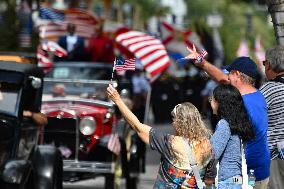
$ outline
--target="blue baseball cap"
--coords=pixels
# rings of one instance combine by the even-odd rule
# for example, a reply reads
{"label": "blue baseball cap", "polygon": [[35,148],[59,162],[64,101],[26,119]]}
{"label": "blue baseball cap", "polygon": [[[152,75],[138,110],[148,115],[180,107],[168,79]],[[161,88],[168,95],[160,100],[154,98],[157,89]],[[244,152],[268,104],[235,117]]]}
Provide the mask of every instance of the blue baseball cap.
{"label": "blue baseball cap", "polygon": [[241,72],[246,75],[254,79],[256,79],[257,75],[257,66],[256,64],[251,58],[247,57],[238,57],[229,65],[222,67],[224,68],[228,71],[236,70]]}

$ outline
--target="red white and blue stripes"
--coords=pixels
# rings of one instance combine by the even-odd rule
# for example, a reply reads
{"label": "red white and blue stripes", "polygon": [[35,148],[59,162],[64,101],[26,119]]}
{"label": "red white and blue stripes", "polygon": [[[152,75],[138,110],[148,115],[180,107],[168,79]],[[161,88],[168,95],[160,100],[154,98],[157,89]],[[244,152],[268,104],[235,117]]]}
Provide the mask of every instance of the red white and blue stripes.
{"label": "red white and blue stripes", "polygon": [[134,54],[134,56],[140,60],[150,79],[151,80],[152,80],[158,76],[165,70],[167,69],[170,64],[170,60],[164,46],[159,39],[141,32],[135,31],[131,31],[120,34],[116,38],[116,42],[127,48],[128,50]]}

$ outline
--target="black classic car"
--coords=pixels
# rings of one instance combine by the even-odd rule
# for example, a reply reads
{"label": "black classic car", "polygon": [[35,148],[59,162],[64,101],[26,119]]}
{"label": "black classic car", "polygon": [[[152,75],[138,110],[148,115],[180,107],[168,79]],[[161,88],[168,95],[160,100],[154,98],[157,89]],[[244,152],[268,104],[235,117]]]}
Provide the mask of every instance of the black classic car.
{"label": "black classic car", "polygon": [[[132,157],[137,157],[137,151],[129,149],[135,149],[135,144],[130,144],[132,140],[129,132],[126,124],[118,115],[114,104],[107,98],[106,89],[110,81],[112,73],[112,65],[100,63],[67,62],[57,62],[53,67],[46,75],[44,81],[44,85],[42,111],[48,118],[48,124],[44,129],[43,140],[43,144],[51,144],[56,146],[61,151],[63,158],[63,163],[64,181],[75,181],[102,175],[106,178],[105,184],[105,188],[114,188],[115,172],[120,165],[123,173],[120,177],[126,177],[129,184],[128,188],[135,189],[135,180],[130,175],[130,162],[136,162]],[[116,81],[113,81],[113,85],[118,85]],[[128,142],[129,150],[125,149]],[[130,138],[127,143],[124,138]],[[127,153],[129,158],[127,160]]]}
{"label": "black classic car", "polygon": [[62,188],[62,160],[60,152],[53,146],[47,145],[37,145],[39,140],[41,139],[41,129],[43,128],[38,125],[30,118],[23,116],[23,111],[39,111],[41,106],[41,102],[43,82],[43,72],[36,65],[28,63],[20,63],[4,61],[0,61],[0,148],[0,189],[12,189],[16,188],[27,189],[58,189]]}

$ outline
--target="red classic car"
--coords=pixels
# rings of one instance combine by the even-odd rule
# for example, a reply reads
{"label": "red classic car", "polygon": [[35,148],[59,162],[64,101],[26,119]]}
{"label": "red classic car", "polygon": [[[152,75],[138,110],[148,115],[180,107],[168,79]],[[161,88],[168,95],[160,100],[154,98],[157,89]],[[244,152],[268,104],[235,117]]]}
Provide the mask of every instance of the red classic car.
{"label": "red classic car", "polygon": [[[76,62],[68,63],[58,62],[46,76],[44,80],[44,84],[42,110],[48,117],[48,124],[44,129],[42,140],[42,144],[53,144],[60,150],[63,157],[63,162],[64,180],[73,181],[98,175],[102,175],[106,177],[106,181],[105,188],[114,188],[114,176],[115,166],[119,152],[124,153],[121,157],[126,157],[126,151],[123,151],[125,143],[123,140],[126,127],[126,123],[117,118],[114,104],[108,100],[106,93],[106,89],[110,81],[112,69],[112,65],[95,63],[80,63]],[[122,164],[123,169],[127,169],[129,166]],[[123,170],[124,173],[129,173],[129,170]],[[113,85],[118,85],[114,81]]]}

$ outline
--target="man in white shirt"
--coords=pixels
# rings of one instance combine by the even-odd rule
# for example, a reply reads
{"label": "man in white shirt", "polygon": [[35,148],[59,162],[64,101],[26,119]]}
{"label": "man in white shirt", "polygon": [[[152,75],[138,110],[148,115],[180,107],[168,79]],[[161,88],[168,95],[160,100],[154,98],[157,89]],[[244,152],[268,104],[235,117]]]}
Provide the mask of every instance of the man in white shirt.
{"label": "man in white shirt", "polygon": [[76,26],[73,24],[69,23],[67,26],[67,35],[63,36],[59,38],[58,43],[62,48],[66,49],[68,53],[67,57],[58,57],[54,60],[57,61],[84,61],[86,56],[85,49],[84,39],[76,34]]}

